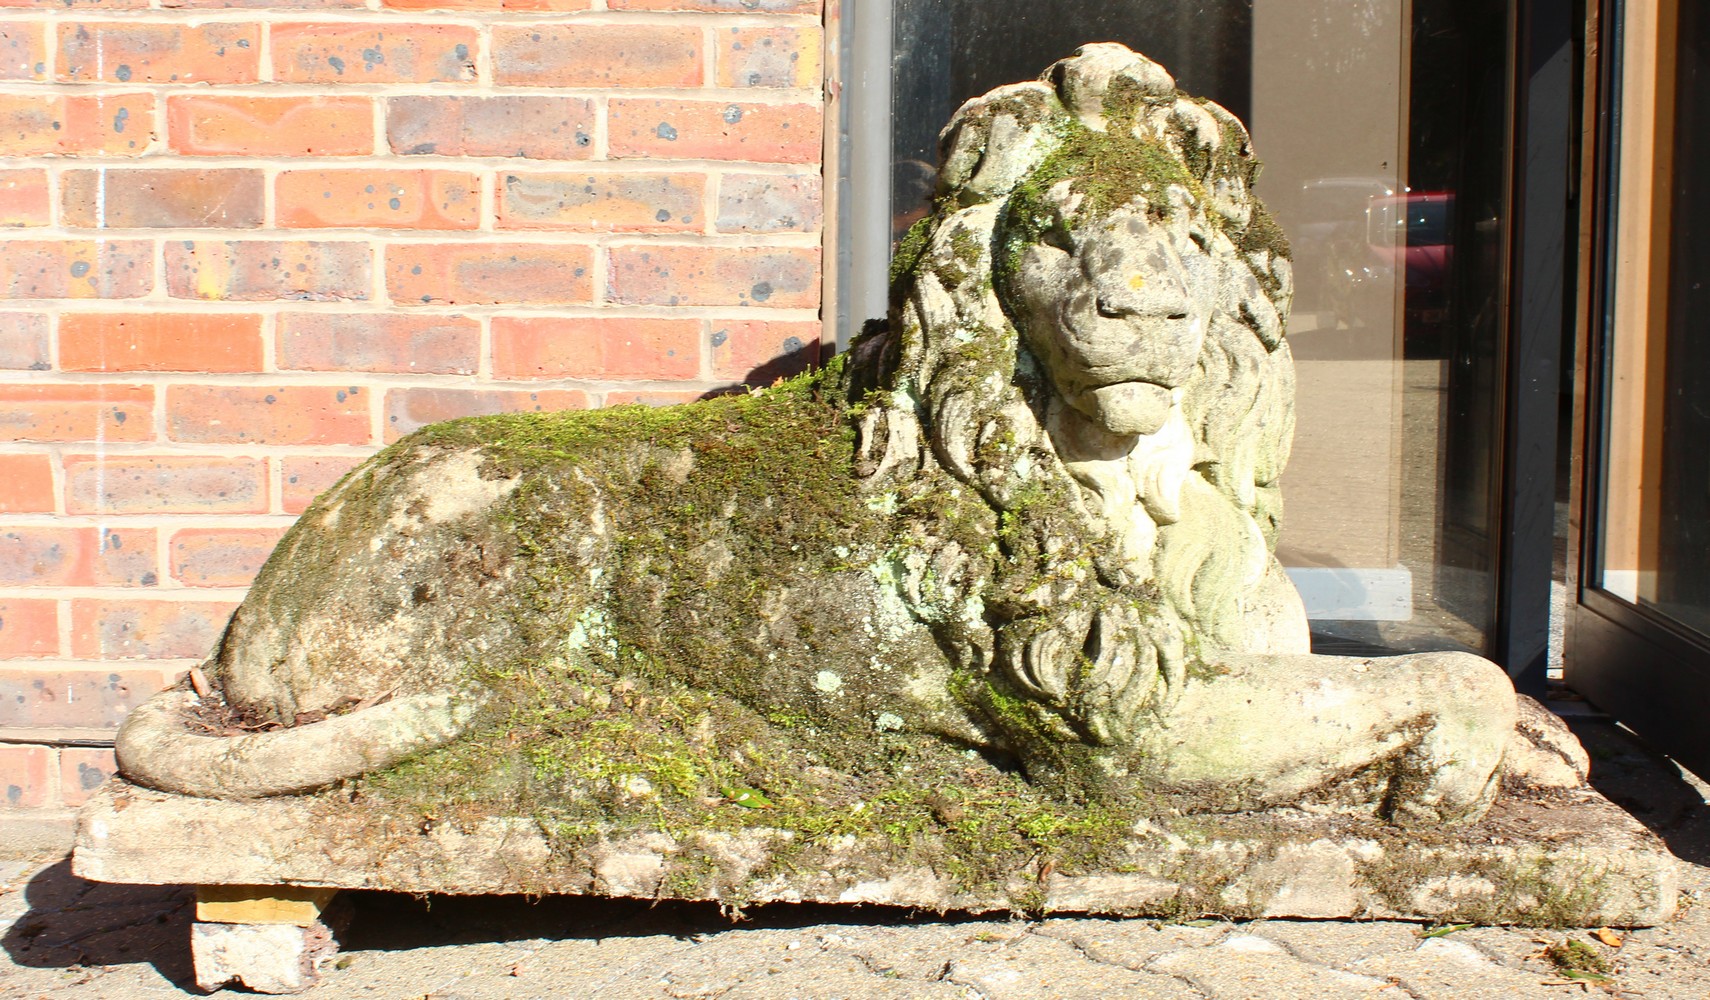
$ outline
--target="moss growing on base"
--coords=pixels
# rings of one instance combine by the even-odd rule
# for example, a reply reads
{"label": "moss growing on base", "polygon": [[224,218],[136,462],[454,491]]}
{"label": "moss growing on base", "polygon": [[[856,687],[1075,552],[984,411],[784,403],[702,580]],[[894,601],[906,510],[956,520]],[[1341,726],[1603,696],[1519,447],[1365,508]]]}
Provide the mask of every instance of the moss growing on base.
{"label": "moss growing on base", "polygon": [[[825,867],[833,855],[858,849],[855,866],[873,870],[928,869],[979,899],[1013,899],[1044,870],[1069,874],[1126,869],[1124,848],[1146,809],[1139,803],[1076,803],[1045,794],[1004,760],[878,728],[857,745],[841,733],[792,718],[780,724],[740,704],[655,676],[555,663],[493,678],[494,683],[540,700],[497,719],[462,741],[354,782],[350,788],[370,809],[393,813],[402,828],[416,828],[428,820],[471,826],[489,818],[531,814],[558,849],[571,855],[602,839],[658,830],[685,845],[706,834],[765,833],[770,839],[770,871],[801,864]],[[659,887],[659,895],[740,903],[767,874],[724,870],[716,858],[689,852],[674,857]],[[611,662],[622,662],[628,650],[621,646]]]}

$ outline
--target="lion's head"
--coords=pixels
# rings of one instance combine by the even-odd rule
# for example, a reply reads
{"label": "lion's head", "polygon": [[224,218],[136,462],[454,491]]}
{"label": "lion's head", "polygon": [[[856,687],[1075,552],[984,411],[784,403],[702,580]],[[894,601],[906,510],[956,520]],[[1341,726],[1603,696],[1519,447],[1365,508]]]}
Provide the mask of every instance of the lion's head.
{"label": "lion's head", "polygon": [[[1007,539],[1015,619],[1053,619],[1027,634],[1057,633],[1058,658],[1098,659],[1093,650],[1112,646],[1104,589],[1157,605],[1145,622],[1125,626],[1144,647],[1174,629],[1186,643],[1236,649],[1297,648],[1306,640],[1299,606],[1254,610],[1253,595],[1283,586],[1272,555],[1280,506],[1277,488],[1292,434],[1293,367],[1283,333],[1292,287],[1287,242],[1250,188],[1259,168],[1243,124],[1218,104],[1182,95],[1163,68],[1117,44],[1088,45],[1034,82],[1003,87],[962,106],[941,135],[943,162],[934,212],[908,233],[893,262],[892,308],[887,329],[856,342],[849,367],[853,389],[878,402],[861,414],[860,472],[876,482],[901,481],[929,460],[978,489],[999,512],[1027,526]],[[1135,701],[1132,694],[1075,695],[1075,687],[1112,687],[1088,667],[1025,664],[1053,656],[1032,639],[1005,656],[1001,627],[994,645],[1027,693],[1054,703],[1076,722],[1133,708],[1075,707],[1075,698]],[[1078,572],[1079,538],[1094,572]]]}

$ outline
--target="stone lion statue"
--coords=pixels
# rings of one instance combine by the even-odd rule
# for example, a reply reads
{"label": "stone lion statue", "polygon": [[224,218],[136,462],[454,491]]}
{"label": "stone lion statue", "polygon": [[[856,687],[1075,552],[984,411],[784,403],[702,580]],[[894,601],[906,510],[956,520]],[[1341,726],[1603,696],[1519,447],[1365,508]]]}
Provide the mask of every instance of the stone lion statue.
{"label": "stone lion statue", "polygon": [[[1284,329],[1291,292],[1289,248],[1251,187],[1259,166],[1242,123],[1216,104],[1182,95],[1162,67],[1118,45],[1092,45],[1050,68],[1040,81],[1003,87],[960,108],[945,131],[936,211],[909,233],[894,261],[891,315],[820,372],[769,388],[673,408],[495,416],[432,426],[377,454],[318,500],[277,547],[197,681],[138,708],[119,735],[119,769],[136,783],[197,796],[247,797],[311,791],[486,732],[480,753],[502,754],[509,724],[572,739],[574,726],[663,716],[675,693],[694,692],[738,715],[704,709],[683,725],[702,754],[750,762],[773,735],[810,734],[847,755],[802,766],[815,773],[874,766],[897,740],[927,741],[1012,766],[1047,794],[1078,802],[1145,800],[1176,811],[1290,808],[1369,812],[1401,825],[1462,824],[1490,805],[1518,710],[1505,673],[1480,657],[1452,652],[1363,660],[1310,654],[1303,607],[1272,553],[1292,424],[1292,367]],[[692,759],[671,772],[660,749],[633,795],[705,795]],[[574,761],[535,759],[537,776],[617,752],[618,739],[577,745]],[[573,701],[583,722],[539,723],[540,713]]]}

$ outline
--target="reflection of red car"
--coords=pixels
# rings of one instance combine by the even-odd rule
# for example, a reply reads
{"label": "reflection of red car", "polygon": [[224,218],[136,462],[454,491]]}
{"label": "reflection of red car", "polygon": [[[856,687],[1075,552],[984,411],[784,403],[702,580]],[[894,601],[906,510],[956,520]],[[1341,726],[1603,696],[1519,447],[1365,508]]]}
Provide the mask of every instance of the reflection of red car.
{"label": "reflection of red car", "polygon": [[1409,192],[1399,195],[1372,198],[1367,210],[1367,245],[1377,267],[1393,272],[1399,268],[1404,276],[1406,318],[1409,323],[1438,324],[1446,318],[1450,269],[1454,252],[1450,237],[1455,201],[1454,194],[1446,192]]}

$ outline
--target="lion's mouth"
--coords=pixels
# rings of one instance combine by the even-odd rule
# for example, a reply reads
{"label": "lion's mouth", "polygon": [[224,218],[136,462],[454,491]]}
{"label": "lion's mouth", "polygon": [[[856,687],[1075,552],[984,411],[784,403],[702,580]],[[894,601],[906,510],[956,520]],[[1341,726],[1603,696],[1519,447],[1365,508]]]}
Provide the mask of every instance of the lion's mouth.
{"label": "lion's mouth", "polygon": [[1163,428],[1175,403],[1175,393],[1165,386],[1143,381],[1125,381],[1090,389],[1082,394],[1083,405],[1077,407],[1107,430],[1121,435],[1152,434]]}

